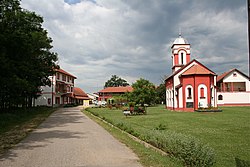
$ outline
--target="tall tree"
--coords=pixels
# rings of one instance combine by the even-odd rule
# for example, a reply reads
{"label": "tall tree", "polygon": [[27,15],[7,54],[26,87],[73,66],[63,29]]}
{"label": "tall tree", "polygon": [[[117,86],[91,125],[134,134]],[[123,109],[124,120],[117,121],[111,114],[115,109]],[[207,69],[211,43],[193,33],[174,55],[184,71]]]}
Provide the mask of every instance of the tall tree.
{"label": "tall tree", "polygon": [[166,88],[164,83],[161,83],[156,89],[156,103],[160,104],[163,103],[165,104],[166,98]]}
{"label": "tall tree", "polygon": [[0,3],[0,60],[3,63],[0,67],[0,71],[2,71],[0,79],[0,99],[1,101],[0,108],[9,108],[15,106],[31,106],[32,98],[36,97],[40,86],[50,85],[50,81],[48,77],[54,74],[54,69],[59,68],[56,64],[57,58],[57,53],[51,52],[52,46],[52,39],[48,37],[48,33],[42,26],[43,18],[32,12],[25,10],[20,7],[20,0],[2,0]]}
{"label": "tall tree", "polygon": [[124,86],[128,86],[129,85],[126,80],[125,80],[121,78],[116,75],[112,75],[111,78],[111,80],[110,78],[107,82],[106,80],[104,87],[106,88],[107,87],[115,87]]}
{"label": "tall tree", "polygon": [[140,78],[142,79],[137,80],[136,82],[132,84],[133,90],[133,92],[129,93],[129,100],[135,102],[136,104],[140,104],[141,106],[145,106],[143,105],[146,104],[150,105],[155,104],[156,94],[156,89],[154,84],[147,80]]}

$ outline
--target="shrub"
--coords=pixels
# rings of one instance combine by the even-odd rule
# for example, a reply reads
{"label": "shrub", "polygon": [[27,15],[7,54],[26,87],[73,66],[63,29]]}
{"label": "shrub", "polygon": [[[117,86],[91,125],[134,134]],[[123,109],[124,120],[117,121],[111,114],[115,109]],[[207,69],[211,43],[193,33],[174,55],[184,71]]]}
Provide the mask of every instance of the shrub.
{"label": "shrub", "polygon": [[166,130],[167,128],[167,126],[163,124],[160,123],[154,130]]}
{"label": "shrub", "polygon": [[249,167],[250,165],[250,161],[243,160],[236,157],[235,159],[236,165],[236,167]]}
{"label": "shrub", "polygon": [[202,144],[199,140],[191,136],[188,136],[181,134],[173,132],[165,132],[163,133],[159,131],[154,130],[152,131],[153,130],[146,132],[147,136],[142,137],[147,142],[161,149],[166,152],[183,161],[183,162],[185,166],[196,167],[202,166],[203,167],[208,166],[212,166],[215,162],[215,155],[213,149],[212,149],[206,145]]}

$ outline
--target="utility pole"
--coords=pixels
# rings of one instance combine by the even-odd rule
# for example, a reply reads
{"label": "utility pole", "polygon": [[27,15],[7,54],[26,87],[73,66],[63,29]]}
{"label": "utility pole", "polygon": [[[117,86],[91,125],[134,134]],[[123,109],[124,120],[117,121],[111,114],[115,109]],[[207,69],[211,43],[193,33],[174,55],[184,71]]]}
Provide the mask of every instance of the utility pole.
{"label": "utility pole", "polygon": [[249,58],[248,56],[249,63],[248,61],[249,75],[250,78],[250,0],[247,0],[247,5],[248,19],[248,52],[249,50],[248,54]]}

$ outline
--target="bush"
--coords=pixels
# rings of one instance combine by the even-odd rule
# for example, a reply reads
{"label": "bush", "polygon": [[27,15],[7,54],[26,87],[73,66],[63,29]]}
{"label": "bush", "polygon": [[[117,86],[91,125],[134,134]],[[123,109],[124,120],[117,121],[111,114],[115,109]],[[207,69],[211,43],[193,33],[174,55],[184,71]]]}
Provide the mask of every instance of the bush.
{"label": "bush", "polygon": [[[121,129],[137,137],[146,142],[151,144],[176,158],[180,159],[183,162],[184,166],[193,167],[209,167],[215,165],[215,155],[214,150],[209,147],[209,146],[202,143],[197,139],[191,136],[185,135],[171,131],[166,131],[167,127],[163,124],[160,124],[152,130],[148,130],[143,132],[144,135],[139,134],[126,122],[121,121],[115,122],[104,117],[101,118]],[[89,111],[98,117],[98,113],[92,112],[87,109]]]}
{"label": "bush", "polygon": [[250,161],[243,160],[236,157],[235,159],[236,165],[236,167],[249,167],[250,165]]}
{"label": "bush", "polygon": [[160,123],[154,130],[166,130],[167,128],[167,126],[163,124]]}
{"label": "bush", "polygon": [[71,107],[76,107],[78,105],[74,103],[69,103],[71,104],[66,104],[63,106],[64,108]]}
{"label": "bush", "polygon": [[206,145],[202,144],[199,140],[191,136],[188,136],[181,134],[173,132],[166,132],[162,133],[159,131],[154,130],[152,131],[153,130],[146,132],[147,136],[142,137],[147,142],[157,147],[179,159],[182,160],[185,166],[196,167],[202,166],[202,167],[214,165],[215,161],[215,155],[213,149],[212,149]]}

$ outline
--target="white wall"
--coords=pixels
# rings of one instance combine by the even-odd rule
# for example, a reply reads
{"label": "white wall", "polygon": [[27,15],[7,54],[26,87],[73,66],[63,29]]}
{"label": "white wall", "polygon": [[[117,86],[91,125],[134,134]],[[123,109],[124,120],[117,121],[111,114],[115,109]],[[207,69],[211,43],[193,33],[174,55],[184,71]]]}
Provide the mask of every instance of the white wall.
{"label": "white wall", "polygon": [[166,106],[169,107],[173,107],[173,89],[166,89]]}
{"label": "white wall", "polygon": [[[199,107],[208,107],[207,99],[208,101],[207,97],[208,99],[207,94],[207,89],[206,85],[202,84],[201,83],[198,87],[198,101]],[[204,98],[199,98],[201,97],[201,93],[200,89],[203,88],[204,88]]]}
{"label": "white wall", "polygon": [[250,102],[250,92],[217,92],[217,96],[221,95],[223,96],[223,100],[219,100],[217,97],[218,101],[217,99],[218,104],[246,104],[246,103],[249,104]]}
{"label": "white wall", "polygon": [[[52,106],[52,94],[43,94],[36,99],[35,100],[35,106]],[[48,104],[48,99],[50,99],[50,104]]]}
{"label": "white wall", "polygon": [[[250,91],[250,83],[249,79],[245,77],[236,71],[233,71],[233,72],[226,76],[223,80],[223,82],[245,82],[246,84],[246,91]],[[235,78],[233,75],[235,72],[237,76]]]}
{"label": "white wall", "polygon": [[179,108],[183,108],[183,92],[181,87],[179,90],[179,95],[178,93],[179,97]]}

